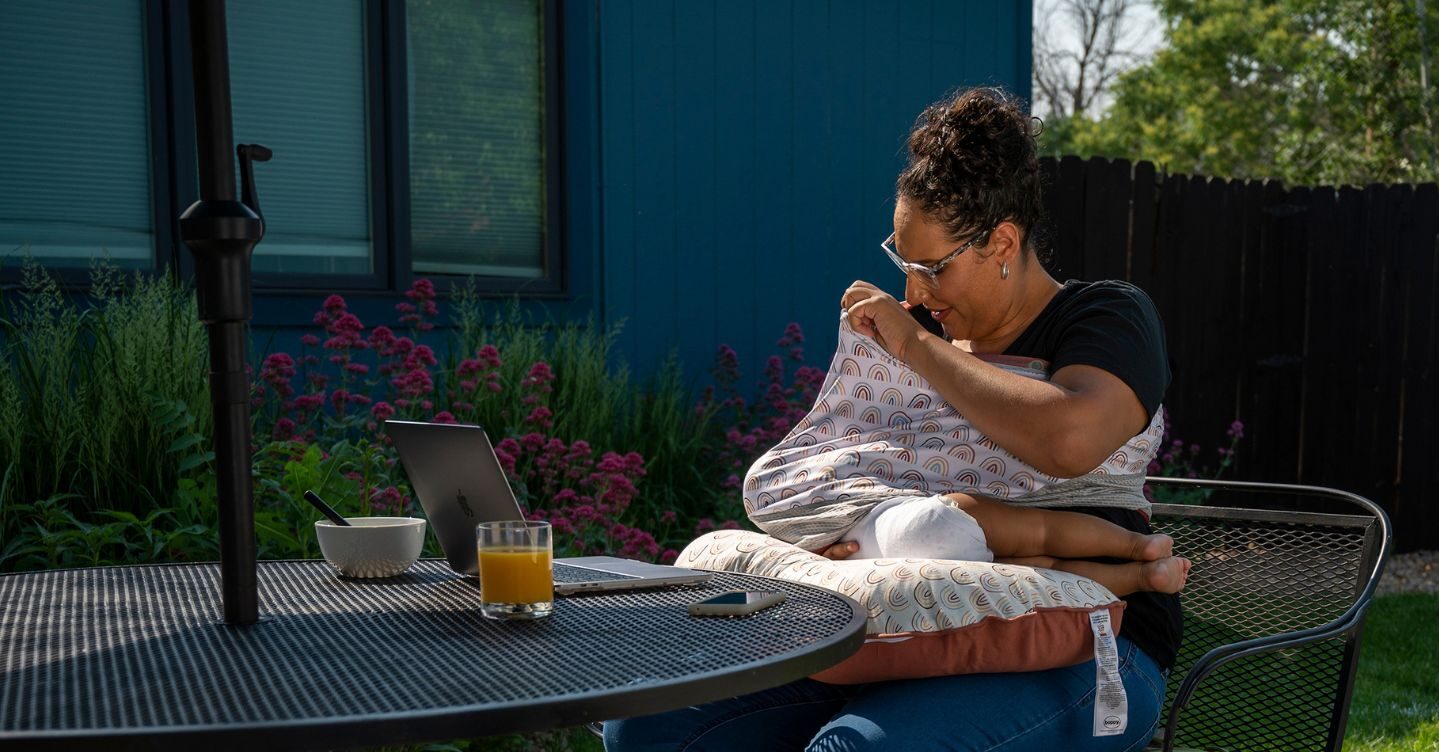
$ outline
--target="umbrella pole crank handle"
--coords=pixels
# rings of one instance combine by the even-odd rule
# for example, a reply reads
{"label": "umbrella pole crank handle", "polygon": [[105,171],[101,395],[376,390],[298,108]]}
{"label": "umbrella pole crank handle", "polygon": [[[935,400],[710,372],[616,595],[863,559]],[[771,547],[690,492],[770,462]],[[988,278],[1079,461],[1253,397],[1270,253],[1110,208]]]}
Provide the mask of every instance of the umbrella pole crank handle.
{"label": "umbrella pole crank handle", "polygon": [[[251,209],[261,221],[261,239],[264,231],[264,218],[259,204],[254,177],[253,162],[267,162],[273,157],[273,151],[263,145],[255,144],[241,144],[236,147],[241,173],[241,202]],[[258,243],[260,238],[255,238]]]}

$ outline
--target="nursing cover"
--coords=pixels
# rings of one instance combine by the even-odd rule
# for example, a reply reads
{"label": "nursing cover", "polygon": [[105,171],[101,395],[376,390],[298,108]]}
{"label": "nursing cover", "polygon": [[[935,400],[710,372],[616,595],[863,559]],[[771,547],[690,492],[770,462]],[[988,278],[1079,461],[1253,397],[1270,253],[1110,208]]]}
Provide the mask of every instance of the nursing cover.
{"label": "nursing cover", "polygon": [[[966,420],[917,373],[850,326],[847,314],[841,312],[837,350],[813,408],[781,442],[756,460],[744,478],[744,504],[749,517],[765,532],[809,550],[834,543],[872,507],[893,495],[969,493],[1040,507],[1102,506],[1149,511],[1142,489],[1145,469],[1158,451],[1163,432],[1163,411],[1158,408],[1148,426],[1087,475],[1067,480],[1038,471],[1002,449]],[[1039,359],[1008,356],[976,355],[999,368],[1031,378],[1048,380],[1048,363]]]}

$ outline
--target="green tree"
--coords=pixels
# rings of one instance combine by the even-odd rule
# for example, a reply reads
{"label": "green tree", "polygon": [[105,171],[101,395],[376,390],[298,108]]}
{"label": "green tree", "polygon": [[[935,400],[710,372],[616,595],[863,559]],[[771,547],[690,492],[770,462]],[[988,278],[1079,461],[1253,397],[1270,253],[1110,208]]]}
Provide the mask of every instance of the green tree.
{"label": "green tree", "polygon": [[1125,74],[1116,84],[1113,107],[1099,119],[1079,118],[1056,124],[1055,143],[1074,153],[1150,160],[1170,170],[1233,178],[1278,178],[1293,184],[1323,184],[1432,181],[1439,177],[1439,136],[1434,125],[1436,107],[1427,41],[1436,39],[1436,15],[1420,0],[1156,0],[1167,42],[1149,63]]}

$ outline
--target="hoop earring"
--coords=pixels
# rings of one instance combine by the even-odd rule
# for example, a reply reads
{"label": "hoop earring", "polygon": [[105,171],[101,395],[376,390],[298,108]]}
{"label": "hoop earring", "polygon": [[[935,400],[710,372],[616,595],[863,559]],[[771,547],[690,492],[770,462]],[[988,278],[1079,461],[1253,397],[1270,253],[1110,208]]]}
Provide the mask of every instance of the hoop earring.
{"label": "hoop earring", "polygon": [[1001,279],[1007,279],[1009,275],[1009,270],[1007,262],[1003,262],[1001,269]]}

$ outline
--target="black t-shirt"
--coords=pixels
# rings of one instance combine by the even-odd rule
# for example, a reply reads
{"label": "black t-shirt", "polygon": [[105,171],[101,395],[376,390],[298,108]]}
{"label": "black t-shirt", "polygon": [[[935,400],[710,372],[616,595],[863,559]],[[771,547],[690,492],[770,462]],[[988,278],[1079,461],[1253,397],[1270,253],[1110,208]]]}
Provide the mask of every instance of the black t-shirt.
{"label": "black t-shirt", "polygon": [[1153,303],[1142,290],[1124,281],[1085,282],[1070,279],[1035,320],[1007,350],[1005,354],[1041,358],[1049,362],[1051,374],[1069,365],[1086,365],[1096,367],[1115,375],[1135,392],[1146,412],[1146,420],[1152,419],[1170,382],[1167,352],[1163,328]]}
{"label": "black t-shirt", "polygon": [[[1118,377],[1134,391],[1151,420],[1161,401],[1170,379],[1163,327],[1152,301],[1141,289],[1122,281],[1083,282],[1070,279],[1005,354],[1048,360],[1052,373],[1068,365],[1096,366]],[[1165,669],[1173,665],[1182,635],[1182,616],[1177,595],[1138,593],[1123,597],[1127,604],[1120,631]],[[1147,534],[1153,532],[1145,516],[1134,510],[1093,507],[1065,508],[1105,519],[1129,530]],[[1104,563],[1122,563],[1114,559],[1093,559]]]}

